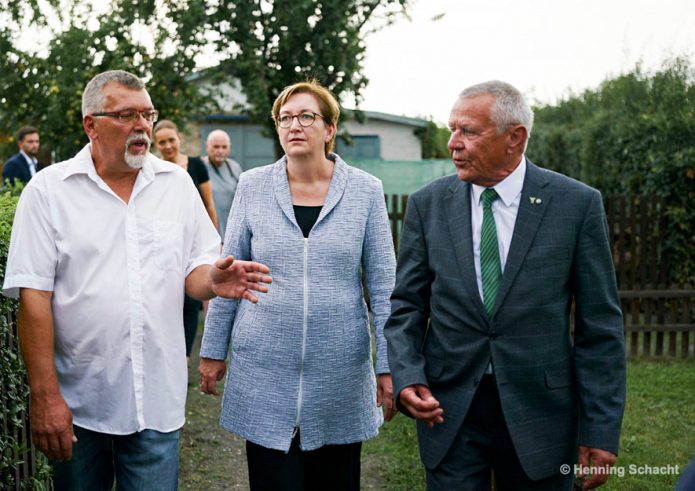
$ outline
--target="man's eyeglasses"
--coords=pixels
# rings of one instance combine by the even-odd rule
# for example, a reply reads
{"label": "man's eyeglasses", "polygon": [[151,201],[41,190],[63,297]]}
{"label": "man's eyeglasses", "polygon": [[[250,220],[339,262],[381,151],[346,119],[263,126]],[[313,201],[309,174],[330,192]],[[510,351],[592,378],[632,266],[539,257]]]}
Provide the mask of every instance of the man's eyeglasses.
{"label": "man's eyeglasses", "polygon": [[279,127],[285,129],[291,127],[293,119],[296,117],[301,127],[308,127],[312,125],[315,121],[317,117],[321,118],[325,120],[324,116],[320,114],[312,112],[306,111],[295,115],[285,114],[281,114],[277,117],[276,122]]}
{"label": "man's eyeglasses", "polygon": [[153,123],[157,121],[159,114],[159,110],[148,110],[140,111],[129,109],[120,111],[92,113],[91,116],[98,117],[109,117],[117,119],[123,123],[130,123],[136,120],[140,115],[147,121]]}

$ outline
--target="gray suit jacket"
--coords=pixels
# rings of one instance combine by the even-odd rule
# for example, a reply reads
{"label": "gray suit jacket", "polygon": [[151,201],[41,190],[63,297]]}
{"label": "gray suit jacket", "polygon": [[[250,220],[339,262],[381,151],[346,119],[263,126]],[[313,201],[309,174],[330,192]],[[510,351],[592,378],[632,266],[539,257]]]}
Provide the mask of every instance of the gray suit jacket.
{"label": "gray suit jacket", "polygon": [[[482,375],[491,358],[505,419],[523,469],[534,480],[558,473],[561,463],[575,464],[578,444],[605,449],[617,454],[625,397],[625,360],[623,328],[604,210],[599,192],[565,176],[538,167],[528,162],[516,224],[492,318],[488,317],[477,288],[471,232],[470,185],[459,180],[456,175],[440,178],[409,197],[403,230],[391,316],[385,328],[395,394],[411,384],[427,384],[444,409],[444,423],[429,429],[419,421],[418,430],[421,457],[428,469],[436,466],[447,452],[464,419]],[[576,305],[574,344],[569,336],[569,316],[573,299]]]}

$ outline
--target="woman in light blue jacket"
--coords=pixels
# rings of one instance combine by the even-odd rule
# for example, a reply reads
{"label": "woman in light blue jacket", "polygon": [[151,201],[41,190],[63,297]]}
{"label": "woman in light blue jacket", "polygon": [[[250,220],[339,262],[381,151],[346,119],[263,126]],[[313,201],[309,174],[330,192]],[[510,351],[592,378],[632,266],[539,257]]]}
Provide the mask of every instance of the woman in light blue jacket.
{"label": "woman in light blue jacket", "polygon": [[[383,419],[390,420],[396,413],[382,329],[390,311],[389,298],[395,281],[395,258],[381,181],[347,164],[333,152],[340,106],[330,92],[315,82],[304,82],[285,88],[273,105],[273,114],[284,155],[277,163],[247,171],[241,175],[228,222],[223,254],[268,264],[274,280],[269,292],[256,303],[215,299],[210,303],[201,350],[201,390],[216,395],[216,382],[222,378],[229,346],[232,350],[222,406],[221,425],[246,439],[251,489],[359,489],[361,443],[377,434]],[[376,374],[373,369],[369,317],[362,290],[363,271],[369,293],[376,344]]]}

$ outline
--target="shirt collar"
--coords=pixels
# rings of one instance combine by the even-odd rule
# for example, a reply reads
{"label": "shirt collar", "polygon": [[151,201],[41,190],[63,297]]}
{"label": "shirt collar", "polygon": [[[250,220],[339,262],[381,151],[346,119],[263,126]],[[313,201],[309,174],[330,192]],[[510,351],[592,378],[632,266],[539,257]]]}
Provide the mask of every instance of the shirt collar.
{"label": "shirt collar", "polygon": [[[519,195],[522,191],[526,168],[526,160],[524,155],[522,155],[520,163],[512,173],[493,187],[498,194],[505,206],[509,207]],[[475,204],[480,204],[481,194],[487,188],[473,183],[471,187]]]}
{"label": "shirt collar", "polygon": [[[65,162],[66,168],[63,177],[63,181],[74,174],[85,174],[96,182],[98,176],[95,169],[91,151],[91,143],[89,143],[73,158]],[[148,153],[140,173],[146,182],[150,182],[153,178],[155,174],[162,172],[175,172],[176,166],[162,160],[150,153]]]}
{"label": "shirt collar", "polygon": [[21,154],[30,165],[35,165],[37,162],[38,161],[29,156],[23,150],[19,150]]}

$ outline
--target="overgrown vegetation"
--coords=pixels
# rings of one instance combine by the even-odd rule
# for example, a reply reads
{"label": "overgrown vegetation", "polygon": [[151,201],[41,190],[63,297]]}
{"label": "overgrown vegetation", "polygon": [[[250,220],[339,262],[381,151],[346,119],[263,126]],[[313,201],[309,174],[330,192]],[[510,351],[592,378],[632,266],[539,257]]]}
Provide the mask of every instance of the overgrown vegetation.
{"label": "overgrown vegetation", "polygon": [[[23,428],[28,409],[29,391],[26,379],[26,373],[17,349],[14,325],[10,322],[17,307],[17,301],[0,295],[0,384],[2,394],[0,404],[0,489],[44,490],[50,470],[42,458],[36,463],[36,473],[32,476],[26,477],[19,483],[15,482],[15,469],[30,458],[26,442],[18,442],[14,436],[14,431]],[[19,189],[3,190],[0,196],[0,282],[4,276],[13,218]]]}
{"label": "overgrown vegetation", "polygon": [[415,133],[421,141],[422,147],[422,159],[449,159],[448,142],[450,136],[450,132],[448,128],[437,125],[434,121],[430,120],[425,127],[416,129]]}
{"label": "overgrown vegetation", "polygon": [[695,68],[689,60],[678,58],[667,62],[656,73],[647,73],[638,66],[631,72],[605,82],[598,88],[564,100],[555,105],[543,106],[535,109],[536,121],[527,154],[535,162],[581,180],[607,194],[634,194],[664,198],[668,230],[663,240],[671,263],[679,265],[668,272],[671,283],[695,284],[695,207],[691,205],[695,200]]}
{"label": "overgrown vegetation", "polygon": [[[642,195],[662,198],[666,204],[663,210],[668,229],[664,237],[665,253],[676,267],[667,272],[670,283],[695,284],[695,278],[695,199],[695,66],[687,59],[677,58],[665,62],[660,70],[648,73],[638,65],[630,72],[605,82],[598,87],[553,104],[534,108],[535,123],[527,154],[535,163],[573,177],[607,194]],[[432,124],[418,132],[423,144],[423,158],[447,158],[448,129]]]}

